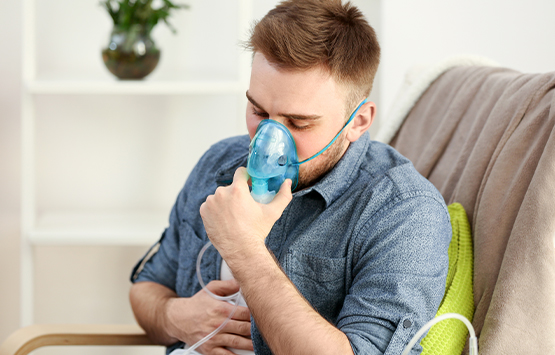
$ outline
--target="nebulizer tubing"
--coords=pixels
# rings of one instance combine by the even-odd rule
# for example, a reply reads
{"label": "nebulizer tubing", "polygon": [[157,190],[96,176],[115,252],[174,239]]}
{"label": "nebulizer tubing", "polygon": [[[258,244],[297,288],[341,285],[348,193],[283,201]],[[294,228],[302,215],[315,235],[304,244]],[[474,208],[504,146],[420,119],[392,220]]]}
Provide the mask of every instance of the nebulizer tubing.
{"label": "nebulizer tubing", "polygon": [[298,165],[305,163],[317,157],[330,147],[337,139],[347,126],[353,119],[358,111],[362,106],[364,104],[368,101],[365,98],[357,107],[353,112],[350,117],[348,121],[346,122],[342,128],[330,142],[322,149],[314,155],[300,162],[296,163]]}
{"label": "nebulizer tubing", "polygon": [[231,312],[224,322],[220,326],[200,340],[187,349],[184,349],[183,352],[177,353],[172,352],[172,354],[177,355],[188,355],[205,343],[223,329],[227,323],[231,320],[239,305],[239,300],[241,296],[240,291],[234,294],[227,296],[220,296],[215,294],[208,289],[205,284],[202,278],[201,271],[201,263],[202,257],[207,249],[213,244],[209,241],[203,247],[200,251],[197,258],[196,267],[196,273],[199,283],[204,291],[208,293],[211,297],[217,300],[224,301],[233,302],[234,306]]}
{"label": "nebulizer tubing", "polygon": [[469,331],[470,336],[469,341],[469,355],[478,355],[478,344],[474,329],[470,321],[465,317],[457,313],[446,313],[442,315],[434,318],[427,323],[415,334],[411,340],[404,349],[401,355],[408,355],[413,347],[418,341],[426,331],[434,325],[446,319],[450,319],[452,318],[461,320],[467,327]]}
{"label": "nebulizer tubing", "polygon": [[220,296],[215,294],[208,289],[203,281],[202,276],[200,271],[201,267],[201,263],[202,257],[207,249],[213,244],[209,241],[203,247],[199,253],[197,258],[196,269],[196,273],[198,280],[204,291],[208,293],[212,298],[223,301],[231,301],[238,300],[241,296],[239,291],[233,295],[225,296]]}

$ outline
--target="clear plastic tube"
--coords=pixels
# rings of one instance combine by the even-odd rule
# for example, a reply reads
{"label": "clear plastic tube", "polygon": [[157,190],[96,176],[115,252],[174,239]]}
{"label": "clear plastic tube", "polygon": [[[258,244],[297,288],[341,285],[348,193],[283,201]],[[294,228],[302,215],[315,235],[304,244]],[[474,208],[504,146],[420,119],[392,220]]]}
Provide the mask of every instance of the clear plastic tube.
{"label": "clear plastic tube", "polygon": [[207,249],[213,245],[209,240],[209,242],[205,244],[199,253],[197,259],[196,268],[196,272],[198,280],[204,291],[208,293],[212,297],[218,300],[227,301],[237,300],[240,295],[240,291],[232,295],[226,296],[220,296],[215,294],[208,290],[202,279],[201,271],[201,263],[202,257]]}
{"label": "clear plastic tube", "polygon": [[231,319],[233,315],[237,309],[239,304],[239,300],[236,300],[235,303],[234,307],[232,311],[226,320],[217,328],[212,332],[200,340],[188,349],[184,349],[181,353],[172,352],[172,354],[176,355],[180,354],[183,355],[187,355],[192,354],[193,351],[202,345],[218,333]]}
{"label": "clear plastic tube", "polygon": [[461,320],[467,327],[469,331],[470,336],[469,343],[469,355],[478,355],[478,347],[477,340],[473,326],[467,318],[459,314],[455,313],[446,313],[431,320],[427,323],[415,334],[411,340],[407,345],[403,351],[401,355],[408,355],[412,348],[424,333],[430,328],[434,325],[446,319],[453,318]]}
{"label": "clear plastic tube", "polygon": [[192,354],[193,351],[202,345],[210,339],[220,331],[231,319],[237,309],[239,304],[239,300],[241,296],[240,291],[232,295],[226,296],[220,296],[215,294],[208,289],[205,284],[202,278],[201,271],[201,261],[203,256],[205,252],[212,244],[210,241],[205,244],[199,253],[197,259],[196,268],[196,272],[198,280],[203,290],[209,294],[212,298],[222,301],[234,302],[234,307],[232,311],[226,320],[217,328],[212,332],[200,340],[188,349],[183,349],[182,352],[173,351],[171,355],[187,355]]}

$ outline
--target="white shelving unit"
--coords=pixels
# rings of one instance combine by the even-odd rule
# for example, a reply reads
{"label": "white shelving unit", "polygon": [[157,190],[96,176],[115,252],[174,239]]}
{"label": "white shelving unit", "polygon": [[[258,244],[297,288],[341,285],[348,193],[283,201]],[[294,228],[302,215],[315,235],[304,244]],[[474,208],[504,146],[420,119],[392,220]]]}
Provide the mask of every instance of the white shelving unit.
{"label": "white shelving unit", "polygon": [[[250,57],[248,53],[241,54],[238,63],[236,80],[227,81],[203,80],[188,81],[174,80],[118,81],[114,79],[85,80],[61,78],[42,78],[37,75],[37,0],[23,0],[23,87],[21,107],[22,123],[22,175],[21,278],[21,325],[25,326],[33,323],[34,285],[34,276],[33,247],[39,245],[147,245],[155,241],[168,218],[167,213],[154,211],[144,212],[129,211],[83,212],[48,210],[38,213],[37,198],[37,98],[46,95],[74,95],[78,96],[127,95],[158,96],[199,95],[236,95],[238,102],[243,102],[245,89],[248,85],[250,66]],[[239,9],[238,30],[238,38],[242,37],[250,26],[252,18],[253,0],[236,0]],[[244,129],[244,106],[238,105],[236,134]]]}

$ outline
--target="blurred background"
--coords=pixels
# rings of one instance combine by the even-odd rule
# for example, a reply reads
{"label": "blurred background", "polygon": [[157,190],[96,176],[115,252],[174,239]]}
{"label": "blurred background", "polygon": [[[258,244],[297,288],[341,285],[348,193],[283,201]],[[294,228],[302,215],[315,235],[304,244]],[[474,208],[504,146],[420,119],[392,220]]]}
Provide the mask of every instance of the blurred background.
{"label": "blurred background", "polygon": [[[110,17],[97,0],[0,0],[0,270],[0,342],[24,323],[134,323],[127,296],[130,285],[128,278],[134,264],[159,237],[166,225],[172,204],[194,164],[210,145],[225,137],[246,133],[244,122],[245,91],[248,87],[250,55],[240,48],[239,41],[247,38],[250,23],[261,17],[279,1],[271,0],[183,0],[191,9],[176,11],[169,19],[178,32],[174,35],[164,24],[155,27],[152,36],[161,52],[160,62],[152,74],[142,81],[117,81],[104,66],[100,51],[108,45],[112,25]],[[371,135],[386,118],[405,73],[412,65],[432,64],[453,55],[465,53],[488,57],[503,66],[526,72],[555,71],[555,49],[553,45],[555,2],[544,0],[517,1],[479,0],[456,1],[450,0],[357,0],[352,2],[360,7],[377,33],[382,46],[381,64],[371,97],[378,105],[378,116]],[[63,348],[37,350],[41,354],[97,354],[100,349]],[[102,353],[163,353],[163,348],[129,349],[103,348]]]}

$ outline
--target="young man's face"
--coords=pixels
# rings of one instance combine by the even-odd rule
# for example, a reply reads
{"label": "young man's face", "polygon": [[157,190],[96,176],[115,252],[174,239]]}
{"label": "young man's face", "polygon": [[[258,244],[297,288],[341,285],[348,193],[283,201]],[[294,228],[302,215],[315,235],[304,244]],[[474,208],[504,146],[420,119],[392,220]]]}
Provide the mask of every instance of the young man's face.
{"label": "young man's face", "polygon": [[[309,158],[325,147],[341,129],[346,121],[346,89],[335,82],[329,74],[317,68],[306,71],[288,71],[278,69],[267,61],[263,54],[256,53],[253,60],[250,83],[247,93],[248,101],[246,116],[247,127],[251,140],[254,136],[258,125],[262,119],[271,119],[281,123],[289,129],[296,143],[299,161]],[[314,159],[306,163],[300,165],[298,190],[310,186],[333,167],[342,156],[350,143],[345,138],[344,131],[329,149]]]}

